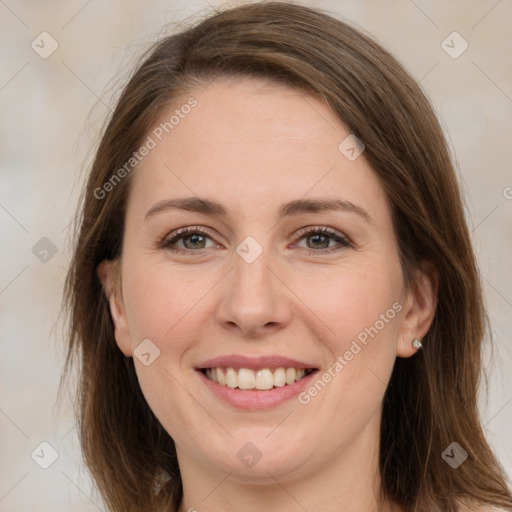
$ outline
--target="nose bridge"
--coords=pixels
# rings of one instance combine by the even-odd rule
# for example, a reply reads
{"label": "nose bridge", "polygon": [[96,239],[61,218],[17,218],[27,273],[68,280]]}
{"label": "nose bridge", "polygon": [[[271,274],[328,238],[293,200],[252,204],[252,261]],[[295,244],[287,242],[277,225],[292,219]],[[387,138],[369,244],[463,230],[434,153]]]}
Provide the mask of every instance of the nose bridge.
{"label": "nose bridge", "polygon": [[273,265],[272,252],[269,248],[264,248],[253,239],[246,239],[237,247],[236,252],[233,256],[233,270],[230,274],[230,278],[219,308],[219,321],[225,325],[236,326],[246,334],[257,334],[263,327],[266,331],[271,327],[276,328],[285,324],[289,319],[289,311],[280,281],[274,275],[271,269]]}
{"label": "nose bridge", "polygon": [[232,283],[234,295],[238,298],[238,303],[241,304],[251,305],[255,308],[269,307],[273,299],[273,295],[272,291],[273,285],[271,282],[272,273],[270,269],[271,263],[271,252],[268,248],[264,250],[254,246],[249,242],[242,242],[237,248],[237,253],[234,259],[233,283]]}

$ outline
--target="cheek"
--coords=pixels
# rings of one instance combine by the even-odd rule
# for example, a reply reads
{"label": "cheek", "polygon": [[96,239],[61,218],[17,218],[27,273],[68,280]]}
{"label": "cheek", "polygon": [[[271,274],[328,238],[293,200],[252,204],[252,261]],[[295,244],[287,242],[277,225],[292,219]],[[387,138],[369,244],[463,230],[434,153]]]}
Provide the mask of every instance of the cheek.
{"label": "cheek", "polygon": [[[315,313],[316,324],[325,326],[322,330],[325,334],[321,341],[329,351],[332,359],[328,368],[329,375],[325,375],[330,402],[339,406],[339,412],[332,413],[342,422],[358,421],[366,414],[372,414],[379,405],[390,377],[396,356],[396,347],[401,317],[401,277],[399,264],[369,263],[331,273],[328,279],[302,278],[299,294]],[[311,389],[312,396],[325,387],[318,382],[317,390]],[[304,401],[314,397],[305,396]]]}
{"label": "cheek", "polygon": [[203,324],[202,319],[207,313],[205,296],[217,280],[203,272],[201,279],[192,278],[192,272],[187,273],[160,260],[140,257],[126,260],[126,279],[122,281],[125,293],[123,294],[132,345],[134,349],[144,340],[148,339],[158,347],[158,356],[147,366],[134,355],[134,363],[140,387],[152,411],[168,431],[179,438],[186,437],[187,412],[196,410],[197,404],[189,393],[184,392],[184,386],[189,376],[183,372],[184,359],[200,339],[199,332]]}
{"label": "cheek", "polygon": [[[189,338],[194,336],[194,325],[198,326],[197,322],[191,321],[200,309],[202,300],[215,284],[215,276],[203,271],[199,280],[196,272],[186,272],[161,261],[152,262],[150,258],[144,259],[140,257],[139,264],[127,262],[127,267],[124,298],[132,345],[137,344],[138,340],[148,338],[155,342],[163,351],[171,349],[175,352],[180,350],[181,346],[180,340]],[[169,339],[173,340],[172,344],[167,343]],[[179,339],[175,336],[179,333]]]}
{"label": "cheek", "polygon": [[[334,353],[340,354],[349,348],[351,341],[358,338],[364,342],[365,334],[373,325],[384,338],[393,338],[398,331],[400,305],[393,307],[401,298],[401,283],[398,265],[385,265],[368,261],[359,265],[350,265],[350,268],[328,269],[324,276],[303,274],[296,280],[294,289],[315,314],[318,323],[325,325],[326,340]],[[371,329],[372,333],[376,336],[375,330]]]}

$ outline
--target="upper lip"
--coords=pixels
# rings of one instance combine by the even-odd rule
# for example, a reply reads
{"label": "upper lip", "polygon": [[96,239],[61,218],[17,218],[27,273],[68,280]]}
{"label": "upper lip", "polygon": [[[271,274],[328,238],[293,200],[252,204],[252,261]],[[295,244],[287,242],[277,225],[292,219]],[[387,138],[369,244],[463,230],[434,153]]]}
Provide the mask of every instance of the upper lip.
{"label": "upper lip", "polygon": [[311,364],[285,357],[275,355],[271,355],[254,357],[249,357],[241,355],[229,355],[227,356],[221,356],[206,360],[197,366],[196,369],[201,370],[218,367],[223,368],[245,368],[255,370],[266,368],[272,369],[281,367],[290,368],[316,369],[317,367]]}

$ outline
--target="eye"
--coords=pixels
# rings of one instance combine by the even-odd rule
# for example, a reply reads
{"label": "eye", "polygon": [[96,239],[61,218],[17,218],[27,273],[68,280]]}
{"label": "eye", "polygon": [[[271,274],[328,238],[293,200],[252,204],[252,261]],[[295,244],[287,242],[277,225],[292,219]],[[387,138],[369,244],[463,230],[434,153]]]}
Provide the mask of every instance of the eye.
{"label": "eye", "polygon": [[[168,235],[160,242],[159,247],[177,253],[181,253],[196,254],[201,252],[202,250],[221,247],[214,242],[209,232],[199,227],[185,227],[177,230]],[[299,241],[304,240],[306,244],[305,251],[306,255],[319,255],[337,252],[348,247],[353,247],[353,244],[344,236],[330,228],[321,226],[315,226],[302,229],[297,234]],[[294,246],[302,248],[297,242]],[[209,240],[211,245],[207,245]]]}
{"label": "eye", "polygon": [[346,237],[327,227],[319,226],[305,228],[297,233],[300,241],[304,240],[306,244],[306,255],[318,255],[336,252],[348,247],[353,247],[353,245]]}
{"label": "eye", "polygon": [[[179,228],[161,241],[160,247],[177,253],[194,253],[206,249],[219,246],[215,242],[213,245],[207,246],[206,244],[208,240],[213,241],[208,232],[198,227]],[[182,246],[178,247],[181,242]]]}

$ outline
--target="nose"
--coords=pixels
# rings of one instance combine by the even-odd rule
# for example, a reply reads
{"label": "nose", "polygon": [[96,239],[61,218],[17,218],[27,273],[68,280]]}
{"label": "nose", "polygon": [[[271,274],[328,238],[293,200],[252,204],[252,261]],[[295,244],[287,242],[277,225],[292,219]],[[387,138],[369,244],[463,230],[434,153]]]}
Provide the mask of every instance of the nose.
{"label": "nose", "polygon": [[238,335],[248,338],[259,339],[284,328],[289,324],[291,317],[289,290],[273,268],[271,259],[268,251],[264,251],[255,261],[249,263],[237,254],[234,255],[234,268],[228,275],[222,291],[222,296],[217,309],[217,320],[222,326]]}

